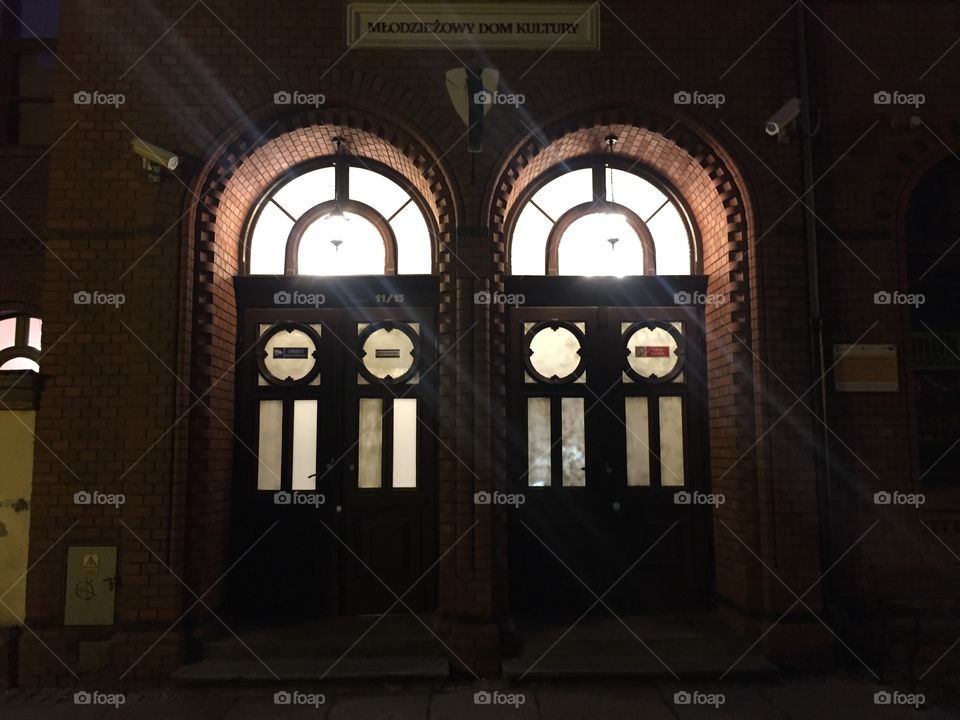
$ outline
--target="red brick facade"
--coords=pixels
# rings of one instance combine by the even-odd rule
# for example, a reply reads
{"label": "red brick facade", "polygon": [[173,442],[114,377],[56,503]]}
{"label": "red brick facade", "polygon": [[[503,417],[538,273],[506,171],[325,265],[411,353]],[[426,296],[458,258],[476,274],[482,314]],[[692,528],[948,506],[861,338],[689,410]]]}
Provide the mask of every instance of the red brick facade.
{"label": "red brick facade", "polygon": [[[795,15],[787,2],[645,4],[618,0],[600,8],[602,51],[489,51],[481,64],[497,66],[504,84],[527,97],[520,109],[497,108],[487,117],[483,153],[468,155],[463,126],[446,95],[443,72],[460,64],[449,50],[347,50],[342,4],[275,2],[63,2],[56,97],[58,143],[41,159],[11,152],[0,157],[4,188],[30,169],[6,200],[20,215],[1,229],[0,309],[36,309],[44,320],[46,386],[37,418],[27,625],[20,642],[20,682],[69,681],[71,671],[115,678],[145,653],[128,678],[161,677],[183,662],[186,631],[172,627],[195,601],[180,579],[215,609],[222,600],[230,534],[237,317],[231,278],[243,270],[243,232],[254,204],[287,168],[331,152],[333,136],[346,138],[351,152],[394,168],[428,201],[439,229],[440,378],[439,547],[444,550],[477,523],[440,567],[438,629],[468,665],[487,675],[498,672],[502,629],[508,620],[505,518],[500,510],[472,503],[475,490],[503,486],[505,474],[505,322],[500,310],[471,302],[477,290],[501,287],[509,267],[505,225],[522,190],[559,161],[604,151],[603,137],[618,135],[617,153],[657,172],[685,199],[698,231],[708,289],[730,300],[707,310],[709,457],[713,490],[727,496],[714,521],[716,603],[757,633],[787,613],[763,646],[785,662],[824,661],[829,634],[793,596],[820,613],[829,586],[832,627],[847,641],[883,663],[870,640],[892,606],[956,612],[960,572],[942,543],[960,552],[960,496],[956,488],[931,492],[921,511],[879,512],[871,497],[879,489],[919,490],[908,311],[872,303],[876,290],[906,287],[904,217],[911,190],[927,168],[960,149],[960,101],[952,85],[960,66],[960,49],[916,80],[955,39],[960,9],[946,4],[818,3],[806,16],[814,120],[819,129],[813,140],[825,343],[890,342],[899,347],[901,391],[893,394],[846,394],[827,392],[833,488],[829,518],[818,514],[813,401],[806,252],[800,144],[767,137],[762,123],[797,90]],[[63,629],[65,543],[119,544],[123,584],[114,628]],[[152,185],[128,146],[134,135],[180,152],[186,160],[177,175]],[[873,104],[873,93],[886,88],[926,93],[922,127],[896,130],[890,120],[897,110]],[[71,500],[84,487],[127,495],[122,513],[91,513]],[[326,104],[310,112],[273,105],[276,90],[324,93]],[[74,106],[72,95],[82,89],[125,94],[121,108]],[[74,305],[77,290],[124,293],[122,309]],[[725,93],[721,107],[675,105],[675,91]],[[924,646],[931,662],[950,644],[952,635]],[[924,47],[899,43],[906,29],[929,38]],[[833,541],[827,558],[819,541],[826,521]],[[881,523],[847,552],[876,519]]]}

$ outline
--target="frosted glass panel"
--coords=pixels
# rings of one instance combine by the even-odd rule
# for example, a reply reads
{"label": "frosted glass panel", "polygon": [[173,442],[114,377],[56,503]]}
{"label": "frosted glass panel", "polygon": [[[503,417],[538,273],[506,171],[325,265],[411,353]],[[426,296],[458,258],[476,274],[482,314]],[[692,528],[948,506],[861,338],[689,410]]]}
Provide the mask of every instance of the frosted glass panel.
{"label": "frosted glass panel", "polygon": [[393,487],[412,488],[417,486],[417,475],[416,471],[417,455],[417,399],[394,399],[393,406]]}
{"label": "frosted glass panel", "polygon": [[[415,362],[415,350],[414,343],[406,333],[396,328],[380,328],[371,333],[364,342],[361,355],[365,367],[370,374],[381,379],[398,379],[408,372]],[[367,325],[360,325],[358,329],[361,333]]]}
{"label": "frosted glass panel", "polygon": [[385,268],[385,249],[383,239],[376,227],[362,216],[352,213],[344,213],[339,216],[331,214],[316,220],[305,231],[300,241],[297,270],[299,274],[324,276],[369,274],[382,275]]}
{"label": "frosted glass panel", "polygon": [[647,180],[631,173],[620,170],[607,168],[607,200],[624,206],[635,212],[640,219],[645,221],[667,200],[667,196]]}
{"label": "frosted glass panel", "polygon": [[304,331],[297,329],[292,329],[288,331],[281,330],[270,337],[265,344],[264,349],[266,356],[264,360],[264,366],[276,379],[296,381],[302,379],[313,369],[316,362],[315,354],[317,349],[314,341]]}
{"label": "frosted glass panel", "polygon": [[649,221],[648,228],[653,238],[656,251],[657,265],[657,274],[662,275],[688,275],[692,272],[691,265],[689,239],[687,229],[676,207],[669,203]]}
{"label": "frosted glass panel", "polygon": [[30,370],[39,373],[39,364],[32,360],[24,357],[16,357],[10,359],[0,366],[0,370]]}
{"label": "frosted glass panel", "polygon": [[626,397],[625,403],[626,446],[627,454],[627,486],[650,486],[650,479],[649,418],[648,413],[648,399],[644,397]]}
{"label": "frosted glass panel", "polygon": [[[676,353],[678,348],[676,340],[668,331],[660,327],[647,328],[642,326],[627,338],[626,349],[629,365],[640,376],[646,378],[658,378],[666,376],[676,365],[679,359]],[[621,323],[621,331],[625,333],[632,323]],[[682,332],[682,323],[672,323],[678,330]]]}
{"label": "frosted glass panel", "polygon": [[[572,374],[577,368],[580,362],[581,343],[575,334],[563,326],[555,328],[547,327],[540,330],[534,335],[529,344],[530,362],[534,369],[541,375],[549,379],[557,378],[563,379]],[[582,322],[580,326],[582,331]]]}
{"label": "frosted glass panel", "polygon": [[350,167],[349,172],[349,192],[351,200],[356,200],[372,207],[385,217],[389,218],[409,200],[409,195],[402,187],[392,180],[382,175],[360,167]]}
{"label": "frosted glass panel", "polygon": [[567,173],[549,182],[534,195],[532,200],[556,221],[564,212],[577,205],[584,203],[591,202],[593,197],[592,169],[583,169]]}
{"label": "frosted glass panel", "polygon": [[432,274],[432,245],[428,226],[418,206],[414,202],[410,202],[407,206],[402,209],[390,223],[397,240],[397,274]]}
{"label": "frosted glass panel", "polygon": [[17,319],[13,317],[0,320],[0,350],[14,346],[16,339],[16,327]]}
{"label": "frosted glass panel", "polygon": [[275,193],[274,200],[294,218],[298,218],[311,208],[326,201],[334,199],[335,170],[332,166],[304,173],[288,183]]}
{"label": "frosted glass panel", "polygon": [[682,486],[684,482],[684,463],[683,450],[684,446],[683,429],[683,412],[682,399],[678,397],[661,397],[659,401],[660,435],[661,486]]}
{"label": "frosted glass panel", "polygon": [[288,236],[295,223],[273,203],[266,203],[259,217],[251,239],[250,261],[249,270],[250,274],[283,274],[285,267],[285,249]]}
{"label": "frosted glass panel", "polygon": [[28,345],[38,350],[41,350],[42,321],[38,318],[29,318],[28,341]]}
{"label": "frosted glass panel", "polygon": [[551,477],[551,437],[550,398],[527,398],[528,449],[528,471],[527,478],[529,486],[538,487],[549,486]]}
{"label": "frosted glass panel", "polygon": [[280,480],[282,456],[282,432],[283,402],[279,400],[267,400],[259,402],[259,435],[257,451],[258,455],[258,490],[279,490],[281,486]]}
{"label": "frosted glass panel", "polygon": [[360,398],[359,403],[359,440],[358,444],[359,454],[358,487],[363,488],[380,488],[382,483],[382,400],[378,398]]}
{"label": "frosted glass panel", "polygon": [[584,398],[563,398],[561,402],[562,419],[561,423],[562,433],[562,484],[566,487],[578,487],[585,486],[585,444],[584,421]]}
{"label": "frosted glass panel", "polygon": [[294,400],[292,486],[293,490],[314,490],[316,486],[317,420],[318,400],[313,400]]}
{"label": "frosted glass panel", "polygon": [[560,239],[558,251],[558,275],[611,276],[644,275],[643,249],[639,237],[622,214],[597,212],[581,217],[571,223]]}
{"label": "frosted glass panel", "polygon": [[513,232],[511,248],[511,273],[517,275],[545,275],[545,266],[546,246],[549,233],[553,225],[547,217],[531,204],[527,204],[519,217]]}

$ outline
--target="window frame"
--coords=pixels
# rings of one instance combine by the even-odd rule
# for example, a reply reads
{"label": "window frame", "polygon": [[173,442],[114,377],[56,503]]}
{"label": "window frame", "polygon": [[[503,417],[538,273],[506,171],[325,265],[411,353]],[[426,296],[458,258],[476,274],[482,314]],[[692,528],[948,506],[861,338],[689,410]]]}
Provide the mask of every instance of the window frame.
{"label": "window frame", "polygon": [[[5,348],[0,348],[0,368],[10,360],[20,358],[31,360],[40,366],[41,350],[29,345],[29,331],[31,319],[40,319],[33,315],[16,312],[0,313],[0,321],[11,319],[15,319],[15,325],[14,344]],[[4,373],[9,372],[17,373],[22,372],[32,372],[32,370],[0,370]]]}
{"label": "window frame", "polygon": [[[422,196],[406,177],[383,163],[351,155],[329,155],[304,162],[291,167],[271,183],[256,203],[243,228],[243,275],[252,276],[250,269],[253,235],[264,209],[272,202],[278,191],[299,177],[313,171],[331,167],[335,170],[334,198],[321,201],[296,218],[284,246],[284,275],[297,277],[297,254],[301,237],[313,223],[338,206],[341,211],[360,215],[375,226],[384,240],[385,264],[383,275],[398,276],[398,242],[390,222],[413,201],[426,223],[430,242],[431,276],[438,272],[437,254],[439,231],[433,211]],[[352,166],[380,174],[401,186],[411,199],[404,203],[388,218],[370,206],[349,197],[349,171]]]}
{"label": "window frame", "polygon": [[[504,224],[507,274],[512,275],[513,242],[517,223],[534,195],[552,180],[577,170],[590,169],[593,175],[593,199],[568,208],[561,216],[555,219],[547,240],[544,276],[557,278],[559,245],[563,232],[572,222],[591,213],[611,209],[625,216],[640,238],[644,253],[643,275],[655,275],[656,260],[655,245],[645,222],[633,211],[617,202],[606,200],[606,169],[611,169],[624,171],[641,178],[655,186],[676,208],[687,231],[691,263],[689,276],[702,275],[701,235],[690,206],[669,180],[656,170],[625,156],[599,153],[594,153],[555,164],[543,172],[521,192],[512,211]],[[567,223],[558,231],[561,222]]]}
{"label": "window frame", "polygon": [[[0,147],[5,148],[14,147],[37,148],[45,145],[24,144],[20,139],[19,113],[17,113],[17,122],[14,122],[14,110],[25,104],[40,104],[49,105],[50,112],[53,112],[54,95],[52,88],[49,95],[41,96],[25,96],[14,93],[14,76],[19,70],[18,59],[30,55],[48,55],[56,61],[57,38],[20,37],[16,31],[21,24],[18,14],[20,3],[14,3],[14,7],[0,6]],[[58,7],[58,26],[60,8]]]}

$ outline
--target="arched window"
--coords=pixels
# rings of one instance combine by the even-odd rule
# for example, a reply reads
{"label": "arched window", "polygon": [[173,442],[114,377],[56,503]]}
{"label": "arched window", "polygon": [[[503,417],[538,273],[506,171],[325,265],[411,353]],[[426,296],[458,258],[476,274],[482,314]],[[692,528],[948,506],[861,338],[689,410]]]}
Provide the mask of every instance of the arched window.
{"label": "arched window", "polygon": [[31,370],[39,373],[39,359],[41,347],[41,340],[42,320],[26,315],[10,315],[0,318],[0,371],[10,371]]}
{"label": "arched window", "polygon": [[256,210],[247,232],[247,266],[249,274],[338,276],[363,275],[430,274],[433,268],[433,235],[424,202],[399,175],[379,164],[339,155],[319,164],[313,164],[287,175],[268,192]]}
{"label": "arched window", "polygon": [[568,164],[546,175],[543,181],[528,191],[508,232],[511,238],[511,270],[514,275],[600,275],[621,277],[631,275],[689,275],[696,271],[698,260],[692,227],[686,211],[674,192],[652,174],[628,161],[605,157]]}

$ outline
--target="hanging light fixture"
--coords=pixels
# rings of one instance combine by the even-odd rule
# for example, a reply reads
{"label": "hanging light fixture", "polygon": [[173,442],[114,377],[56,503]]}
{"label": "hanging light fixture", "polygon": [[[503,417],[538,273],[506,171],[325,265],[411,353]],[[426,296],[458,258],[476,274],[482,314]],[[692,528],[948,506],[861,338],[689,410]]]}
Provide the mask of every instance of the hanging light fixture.
{"label": "hanging light fixture", "polygon": [[[349,219],[342,211],[342,195],[339,181],[335,189],[334,210],[323,219],[327,231],[331,236],[330,242],[337,252],[349,232]],[[332,138],[335,150],[335,171],[339,176],[340,165],[343,161],[343,149],[345,142],[343,138],[336,136]]]}
{"label": "hanging light fixture", "polygon": [[[619,232],[622,230],[624,217],[621,213],[611,211],[603,212],[604,221],[603,225],[607,239],[613,252],[617,244],[620,240]],[[618,141],[618,137],[613,134],[609,134],[605,139],[608,154],[612,156],[614,147]],[[613,184],[612,172],[609,176],[609,203],[614,203]],[[602,202],[605,206],[608,202],[605,197]],[[604,167],[604,173],[607,173],[608,167]]]}

